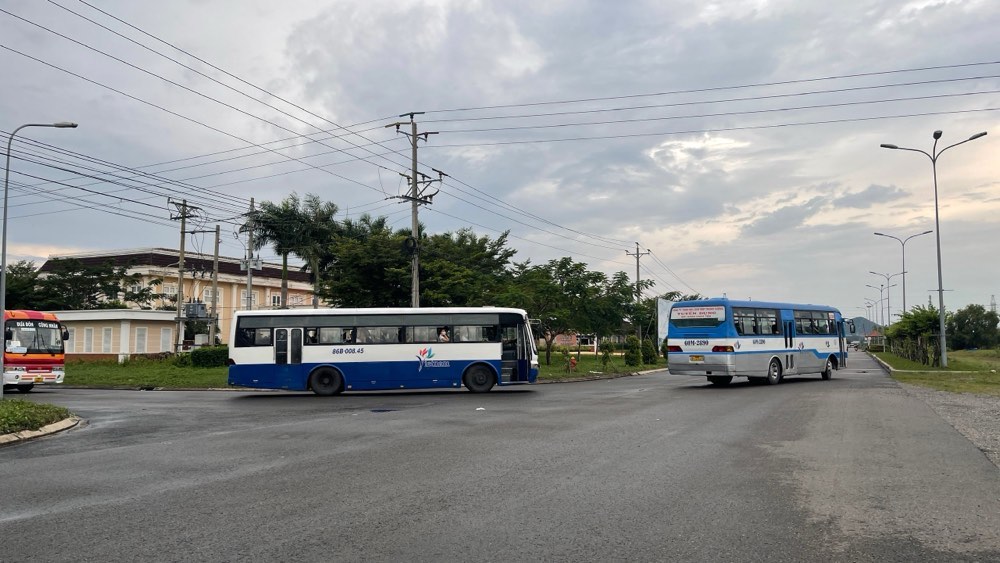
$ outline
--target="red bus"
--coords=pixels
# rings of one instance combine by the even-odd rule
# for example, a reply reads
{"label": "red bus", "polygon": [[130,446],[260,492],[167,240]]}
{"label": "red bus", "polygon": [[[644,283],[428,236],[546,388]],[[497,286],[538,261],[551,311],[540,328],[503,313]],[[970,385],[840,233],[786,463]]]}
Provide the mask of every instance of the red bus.
{"label": "red bus", "polygon": [[54,314],[27,310],[6,310],[4,314],[4,331],[5,343],[3,359],[3,390],[14,388],[23,393],[29,392],[36,384],[55,384],[63,382],[65,373],[64,365],[65,361],[64,340],[68,340],[68,332]]}

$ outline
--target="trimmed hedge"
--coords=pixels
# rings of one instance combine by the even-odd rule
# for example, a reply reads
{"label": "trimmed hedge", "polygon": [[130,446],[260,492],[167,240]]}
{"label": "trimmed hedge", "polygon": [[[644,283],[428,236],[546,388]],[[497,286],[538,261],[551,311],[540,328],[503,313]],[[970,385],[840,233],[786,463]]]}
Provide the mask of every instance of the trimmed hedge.
{"label": "trimmed hedge", "polygon": [[228,362],[228,346],[216,346],[214,347],[209,347],[197,348],[190,353],[191,363],[194,367],[203,367],[205,368],[226,366]]}

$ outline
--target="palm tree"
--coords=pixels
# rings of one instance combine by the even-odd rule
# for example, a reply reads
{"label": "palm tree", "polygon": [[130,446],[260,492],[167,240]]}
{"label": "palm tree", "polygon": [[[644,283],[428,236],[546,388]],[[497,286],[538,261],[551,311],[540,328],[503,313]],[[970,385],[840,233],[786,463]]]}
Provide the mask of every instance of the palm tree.
{"label": "palm tree", "polygon": [[278,204],[266,201],[261,202],[260,209],[254,212],[250,219],[255,233],[253,250],[260,250],[269,244],[282,258],[281,307],[287,309],[287,269],[288,255],[294,252],[303,245],[304,232],[299,197],[294,192]]}
{"label": "palm tree", "polygon": [[326,249],[332,241],[337,232],[337,224],[333,218],[339,208],[334,202],[323,202],[316,194],[307,194],[299,210],[302,235],[297,248],[291,251],[307,263],[302,269],[311,271],[313,279],[313,307],[318,308],[318,292],[320,284],[321,262],[326,255]]}

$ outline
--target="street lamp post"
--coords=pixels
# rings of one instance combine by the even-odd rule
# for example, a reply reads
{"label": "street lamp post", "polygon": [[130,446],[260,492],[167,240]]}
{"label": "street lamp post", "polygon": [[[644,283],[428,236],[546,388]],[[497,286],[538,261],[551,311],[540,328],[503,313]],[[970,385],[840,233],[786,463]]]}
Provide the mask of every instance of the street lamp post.
{"label": "street lamp post", "polygon": [[875,316],[875,322],[880,325],[884,327],[884,311],[882,307],[883,293],[885,289],[884,284],[881,284],[877,287],[870,284],[866,284],[866,287],[879,291],[880,295],[878,302],[878,310]]}
{"label": "street lamp post", "polygon": [[921,153],[928,157],[932,164],[935,210],[935,227],[937,254],[938,286],[939,300],[939,345],[941,349],[941,367],[947,367],[946,333],[945,322],[945,313],[943,297],[943,281],[940,234],[938,192],[936,165],[937,160],[946,150],[987,135],[986,131],[975,134],[964,140],[946,147],[940,151],[936,149],[938,141],[942,135],[942,131],[938,130],[933,133],[934,142],[931,153],[918,149],[903,147],[892,144],[880,144],[881,148],[896,150],[904,150]]}
{"label": "street lamp post", "polygon": [[879,232],[875,232],[874,235],[893,239],[901,243],[902,267],[901,271],[902,275],[902,290],[903,312],[907,312],[906,299],[906,293],[905,276],[906,272],[905,263],[905,243],[911,239],[920,236],[932,233],[932,229],[901,239],[897,237]]}
{"label": "street lamp post", "polygon": [[886,287],[887,291],[886,296],[886,307],[888,320],[888,324],[891,324],[891,294],[888,290],[889,287],[895,287],[895,284],[889,285],[891,279],[896,276],[903,274],[903,272],[898,273],[890,275],[872,271],[868,273],[875,275],[881,276],[885,278],[886,282]]}
{"label": "street lamp post", "polygon": [[[30,123],[19,126],[9,135],[7,145],[5,175],[3,192],[2,229],[0,248],[0,315],[6,312],[6,275],[7,245],[8,205],[9,179],[12,143],[16,134],[23,128],[32,127],[76,128],[78,124],[70,122],[58,122],[50,124],[40,124]],[[5,366],[3,360],[3,353],[0,353],[0,399],[3,399],[3,387]],[[4,352],[6,349],[6,325],[4,321],[0,321],[4,325],[0,328],[3,332]]]}

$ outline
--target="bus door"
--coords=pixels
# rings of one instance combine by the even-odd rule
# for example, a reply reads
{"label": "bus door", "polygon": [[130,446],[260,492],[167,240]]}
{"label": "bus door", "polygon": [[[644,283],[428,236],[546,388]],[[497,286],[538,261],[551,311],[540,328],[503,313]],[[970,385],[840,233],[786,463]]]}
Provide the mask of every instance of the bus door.
{"label": "bus door", "polygon": [[301,328],[275,328],[274,333],[274,360],[276,376],[281,383],[281,387],[288,387],[290,382],[297,376],[301,374],[297,366],[302,363],[302,349],[303,341]]}
{"label": "bus door", "polygon": [[524,322],[521,316],[514,314],[500,314],[501,352],[501,383],[527,381],[530,373],[529,346],[522,326]]}
{"label": "bus door", "polygon": [[841,368],[846,367],[847,359],[847,349],[846,340],[845,323],[842,319],[836,322],[839,347],[839,367]]}
{"label": "bus door", "polygon": [[786,373],[795,373],[800,354],[796,337],[795,322],[793,318],[783,318],[782,322],[784,338],[785,351],[783,361],[784,365],[782,370]]}

